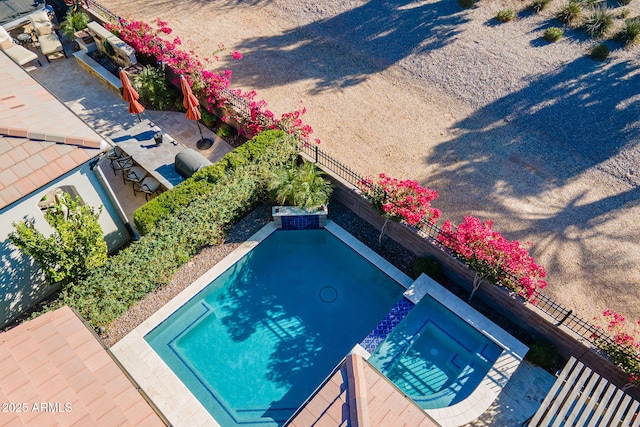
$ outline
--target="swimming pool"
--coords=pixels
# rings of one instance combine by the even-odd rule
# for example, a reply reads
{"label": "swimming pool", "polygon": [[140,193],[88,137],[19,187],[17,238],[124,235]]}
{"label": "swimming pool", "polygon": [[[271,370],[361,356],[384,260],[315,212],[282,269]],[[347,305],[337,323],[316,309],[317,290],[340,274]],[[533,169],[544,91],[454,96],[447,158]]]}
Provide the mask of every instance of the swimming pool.
{"label": "swimming pool", "polygon": [[442,408],[457,404],[469,396],[477,387],[502,353],[503,349],[427,294],[418,303],[395,328],[369,359],[370,363],[377,368],[424,409]]}
{"label": "swimming pool", "polygon": [[363,339],[401,298],[405,288],[329,231],[323,230],[277,231],[268,236],[145,336],[145,340],[222,426],[251,425],[275,426],[283,423],[313,391],[352,348]]}

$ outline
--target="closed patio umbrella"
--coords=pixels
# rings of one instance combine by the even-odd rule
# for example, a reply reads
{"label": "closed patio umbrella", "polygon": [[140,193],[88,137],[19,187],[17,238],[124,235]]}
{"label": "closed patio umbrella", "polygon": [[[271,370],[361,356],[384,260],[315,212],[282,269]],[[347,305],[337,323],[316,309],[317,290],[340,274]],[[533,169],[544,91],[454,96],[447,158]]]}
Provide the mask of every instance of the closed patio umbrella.
{"label": "closed patio umbrella", "polygon": [[136,114],[141,122],[140,112],[141,114],[145,109],[137,100],[139,99],[139,95],[132,85],[130,81],[126,72],[120,68],[119,75],[122,84],[123,92],[123,99],[129,103],[128,113]]}
{"label": "closed patio umbrella", "polygon": [[201,130],[199,121],[201,117],[199,106],[200,105],[198,100],[193,93],[185,77],[181,75],[181,87],[184,99],[183,100],[183,105],[186,110],[186,115],[187,119],[194,120],[197,122],[199,132],[201,137],[197,144],[197,148],[204,150],[210,148],[213,144],[212,140],[204,137]]}

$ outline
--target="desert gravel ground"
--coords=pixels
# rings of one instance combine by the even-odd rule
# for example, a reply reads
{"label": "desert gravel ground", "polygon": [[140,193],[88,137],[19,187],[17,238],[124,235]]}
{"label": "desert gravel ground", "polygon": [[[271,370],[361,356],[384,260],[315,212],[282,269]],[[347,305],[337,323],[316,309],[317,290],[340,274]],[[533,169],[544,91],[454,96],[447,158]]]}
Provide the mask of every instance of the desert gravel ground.
{"label": "desert gravel ground", "polygon": [[[609,59],[602,64],[585,56],[594,43],[580,32],[566,30],[567,37],[551,45],[540,39],[545,27],[561,25],[551,19],[560,2],[556,0],[540,16],[522,10],[527,1],[481,0],[475,9],[461,10],[456,1],[304,0],[243,1],[103,0],[105,6],[122,17],[146,20],[163,19],[201,56],[210,56],[219,43],[244,54],[242,61],[234,61],[226,54],[215,66],[234,70],[233,87],[256,90],[276,114],[291,110],[301,103],[308,108],[306,119],[322,142],[321,148],[365,176],[382,172],[399,177],[415,179],[441,193],[435,205],[456,222],[468,214],[495,221],[495,227],[511,239],[536,242],[531,254],[549,271],[547,294],[589,319],[610,307],[636,319],[640,318],[640,88],[639,47],[614,49]],[[508,4],[520,11],[515,21],[499,25],[491,18]],[[639,0],[630,3],[631,17],[640,14]]]}

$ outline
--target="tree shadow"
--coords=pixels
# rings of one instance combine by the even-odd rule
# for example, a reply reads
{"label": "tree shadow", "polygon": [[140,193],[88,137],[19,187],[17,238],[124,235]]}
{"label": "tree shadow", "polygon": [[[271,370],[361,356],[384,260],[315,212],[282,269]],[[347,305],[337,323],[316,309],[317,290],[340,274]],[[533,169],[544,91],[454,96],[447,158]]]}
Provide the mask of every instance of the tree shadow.
{"label": "tree shadow", "polygon": [[[298,232],[279,231],[274,243],[278,248],[277,255],[271,250],[254,250],[245,258],[251,262],[239,262],[229,271],[233,280],[219,293],[215,304],[220,321],[233,341],[238,342],[254,339],[261,343],[261,356],[266,362],[264,380],[282,391],[281,395],[260,412],[260,420],[270,419],[283,423],[312,391],[340,361],[359,339],[363,339],[401,296],[402,289],[382,287],[376,278],[366,273],[362,276],[354,273],[352,282],[345,282],[343,277],[353,270],[359,270],[360,265],[331,267],[335,258],[327,256],[328,261],[312,256],[314,266],[309,265],[311,255],[303,246],[287,244],[292,239],[307,240],[308,233],[316,233],[311,238],[314,246],[326,249],[332,248],[341,255],[350,248],[324,245],[325,231]],[[354,283],[368,283],[371,288],[365,293]],[[366,312],[353,305],[367,307]],[[293,275],[283,269],[294,269]],[[317,271],[330,271],[323,276]],[[274,263],[283,267],[268,267]],[[312,282],[301,277],[313,277]],[[368,282],[362,282],[363,277],[369,278]],[[350,310],[362,314],[355,316]]]}
{"label": "tree shadow", "polygon": [[0,294],[2,301],[0,305],[0,328],[5,326],[43,298],[56,289],[48,287],[44,280],[38,264],[29,256],[24,255],[6,239],[0,242]]}
{"label": "tree shadow", "polygon": [[[367,75],[385,70],[409,55],[423,53],[440,48],[451,42],[460,31],[459,27],[468,20],[465,12],[454,2],[443,1],[415,2],[408,0],[371,1],[330,18],[319,20],[275,36],[248,39],[238,46],[247,62],[262,65],[258,67],[237,67],[234,73],[242,79],[248,87],[261,88],[283,85],[297,80],[310,79],[316,81],[316,94],[329,88],[350,86],[365,80]],[[290,69],[280,68],[291,62],[308,64],[301,73],[292,73]],[[264,63],[270,64],[266,74]],[[348,54],[340,54],[346,50]]]}
{"label": "tree shadow", "polygon": [[[637,156],[638,135],[640,130],[640,104],[636,101],[640,91],[640,75],[632,64],[627,61],[605,67],[599,66],[588,58],[579,58],[555,72],[540,76],[525,88],[495,101],[455,124],[452,131],[457,137],[437,147],[425,162],[437,166],[437,173],[431,178],[438,181],[441,189],[448,185],[474,192],[475,182],[487,181],[488,196],[492,193],[498,181],[504,182],[515,196],[520,197],[539,194],[549,183],[559,187],[591,167],[606,167],[617,178],[632,185],[640,185],[640,179],[627,169],[616,168],[616,156]],[[536,179],[523,179],[522,174],[532,172]]]}
{"label": "tree shadow", "polygon": [[[638,229],[614,230],[602,228],[606,223],[615,219],[620,220],[637,208],[639,196],[640,134],[640,76],[635,65],[629,61],[613,62],[609,65],[598,64],[586,57],[581,57],[548,74],[540,75],[527,86],[482,108],[453,126],[454,139],[439,145],[425,161],[436,171],[430,178],[430,186],[466,195],[450,201],[442,209],[479,211],[487,219],[500,215],[513,220],[507,236],[511,239],[531,239],[532,234],[536,234],[536,245],[531,253],[536,257],[543,254],[555,270],[584,283],[597,274],[602,284],[611,280],[616,271],[605,272],[601,267],[602,260],[615,270],[636,256],[598,242],[630,242]],[[571,189],[578,183],[593,180],[594,189],[608,193],[597,201]],[[614,192],[595,180],[599,175],[616,182]],[[572,266],[563,264],[559,259],[570,261],[566,252],[571,247],[576,255]],[[524,201],[515,207],[509,200]],[[615,279],[619,283],[631,279],[620,277]],[[556,194],[552,201],[544,199],[551,194]],[[600,260],[596,262],[592,259],[596,253]]]}

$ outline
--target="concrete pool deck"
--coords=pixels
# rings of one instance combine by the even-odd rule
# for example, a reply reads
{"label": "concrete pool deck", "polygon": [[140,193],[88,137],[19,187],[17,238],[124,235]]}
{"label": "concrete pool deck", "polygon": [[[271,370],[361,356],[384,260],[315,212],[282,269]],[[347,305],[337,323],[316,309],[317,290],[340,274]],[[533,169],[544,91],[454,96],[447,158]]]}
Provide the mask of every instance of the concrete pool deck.
{"label": "concrete pool deck", "polygon": [[[215,420],[157,354],[145,340],[145,336],[259,243],[275,231],[274,223],[269,223],[223,260],[212,268],[181,293],[111,348],[112,352],[173,425],[208,425],[215,426],[219,425]],[[419,280],[411,286],[415,282],[330,220],[326,228],[395,280],[404,287],[410,289],[406,293],[413,300],[426,293],[447,304],[453,304],[457,313],[466,320],[471,319],[473,325],[489,332],[495,341],[508,343],[509,351],[505,351],[498,361],[499,367],[491,372],[472,396],[454,407],[438,410],[426,411],[442,425],[461,425],[479,416],[491,405],[518,366],[524,355],[522,350],[527,348],[518,342],[512,343],[502,330],[496,331],[482,320],[468,314],[463,303],[434,282],[425,279]],[[522,421],[535,412],[536,406],[530,409],[517,417]],[[448,300],[451,298],[457,300],[458,305]],[[545,398],[543,393],[538,399]]]}

